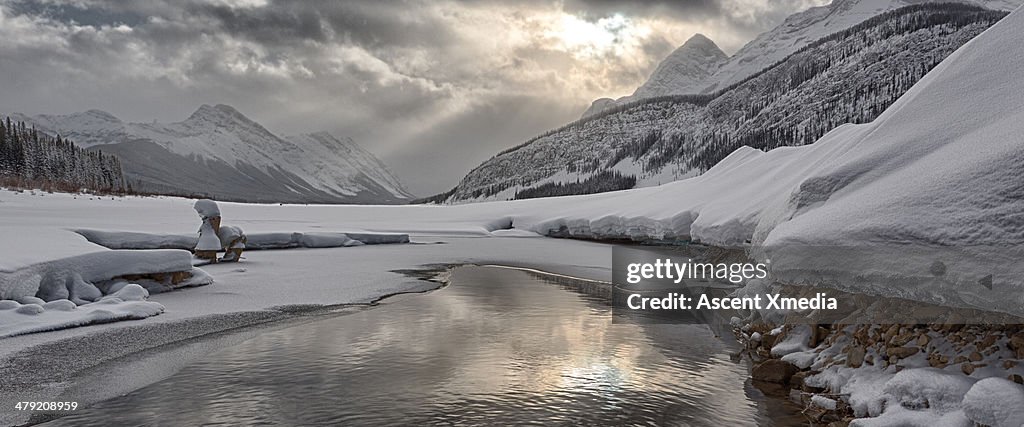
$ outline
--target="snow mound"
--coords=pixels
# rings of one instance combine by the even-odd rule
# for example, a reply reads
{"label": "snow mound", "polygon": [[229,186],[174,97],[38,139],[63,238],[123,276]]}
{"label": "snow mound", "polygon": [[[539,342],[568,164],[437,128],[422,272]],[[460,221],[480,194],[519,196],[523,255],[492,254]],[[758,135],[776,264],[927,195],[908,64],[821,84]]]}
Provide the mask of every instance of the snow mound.
{"label": "snow mound", "polygon": [[[807,325],[798,325],[791,330],[782,341],[773,346],[771,350],[772,355],[777,356],[785,356],[802,352],[807,352],[810,348],[808,344],[811,333],[811,328]],[[786,360],[791,362],[793,360]]]}
{"label": "snow mound", "polygon": [[109,250],[53,260],[37,264],[9,273],[0,273],[0,299],[14,299],[38,294],[48,296],[50,300],[69,298],[72,293],[81,299],[97,296],[87,285],[98,283],[122,276],[192,271],[191,252],[179,250]]}
{"label": "snow mound", "polygon": [[164,307],[160,303],[145,301],[149,294],[145,289],[136,284],[129,284],[112,294],[104,297],[96,302],[80,305],[66,299],[52,301],[42,305],[34,304],[23,304],[10,300],[0,300],[0,338],[18,335],[84,326],[91,324],[133,319],[141,319],[157,315],[164,311]]}
{"label": "snow mound", "polygon": [[886,383],[883,392],[893,397],[899,405],[909,409],[928,409],[942,414],[958,410],[963,397],[977,381],[959,372],[952,372],[931,368],[916,368],[901,371]]}
{"label": "snow mound", "polygon": [[203,218],[205,218],[221,216],[221,211],[220,213],[219,207],[215,201],[207,199],[196,200],[194,207],[195,211]]}
{"label": "snow mound", "polygon": [[977,382],[965,395],[962,403],[963,411],[967,418],[976,423],[996,427],[1016,427],[1024,425],[1024,387],[1013,382],[1000,378],[987,378]]}

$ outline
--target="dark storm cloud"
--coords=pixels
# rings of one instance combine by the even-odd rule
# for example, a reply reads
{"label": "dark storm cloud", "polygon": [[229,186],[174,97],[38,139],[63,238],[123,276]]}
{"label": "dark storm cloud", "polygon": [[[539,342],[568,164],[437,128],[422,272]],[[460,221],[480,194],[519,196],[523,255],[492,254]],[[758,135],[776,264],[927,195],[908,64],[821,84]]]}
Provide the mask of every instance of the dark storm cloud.
{"label": "dark storm cloud", "polygon": [[[227,103],[281,134],[325,130],[354,136],[361,144],[391,162],[413,190],[422,194],[440,191],[455,184],[464,173],[499,150],[576,117],[594,97],[627,95],[646,78],[658,61],[696,31],[707,33],[729,52],[811,0],[775,0],[768,4],[754,0],[615,1],[607,0],[415,0],[393,1],[173,0],[0,0],[0,89],[0,112],[65,113],[100,107],[128,121],[181,120],[201,103]],[[758,13],[749,13],[748,3],[758,5]]]}

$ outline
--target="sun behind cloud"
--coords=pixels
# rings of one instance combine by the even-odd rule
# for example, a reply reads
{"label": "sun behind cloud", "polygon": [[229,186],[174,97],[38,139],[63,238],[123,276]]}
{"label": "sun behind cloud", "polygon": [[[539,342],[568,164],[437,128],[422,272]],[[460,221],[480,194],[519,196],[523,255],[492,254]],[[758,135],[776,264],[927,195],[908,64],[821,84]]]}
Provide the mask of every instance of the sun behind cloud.
{"label": "sun behind cloud", "polygon": [[621,14],[617,14],[594,21],[589,21],[578,16],[562,12],[551,23],[551,27],[543,32],[542,36],[550,40],[555,48],[571,53],[580,59],[622,55],[630,50],[642,47],[643,41],[652,35],[652,30],[645,25],[639,25],[629,18]]}

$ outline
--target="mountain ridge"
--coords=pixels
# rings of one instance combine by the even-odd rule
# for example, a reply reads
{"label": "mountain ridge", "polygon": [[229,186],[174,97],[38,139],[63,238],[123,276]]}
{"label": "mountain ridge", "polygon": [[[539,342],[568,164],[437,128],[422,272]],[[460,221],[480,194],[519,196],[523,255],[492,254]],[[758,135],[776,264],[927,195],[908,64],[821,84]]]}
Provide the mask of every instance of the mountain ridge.
{"label": "mountain ridge", "polygon": [[339,138],[322,131],[281,138],[231,106],[224,104],[202,104],[184,120],[170,123],[128,123],[107,112],[95,109],[64,115],[11,115],[36,126],[40,131],[69,138],[90,149],[113,153],[122,158],[126,176],[136,182],[137,190],[180,194],[199,194],[226,200],[266,202],[367,203],[401,203],[412,197],[381,161],[347,138]]}
{"label": "mountain ridge", "polygon": [[712,93],[730,86],[770,66],[812,42],[826,36],[846,29],[887,11],[918,4],[951,2],[974,5],[994,10],[1011,11],[1022,5],[1022,0],[834,0],[829,4],[810,8],[787,17],[779,26],[759,35],[745,45],[716,70],[714,74],[708,77],[700,93]]}

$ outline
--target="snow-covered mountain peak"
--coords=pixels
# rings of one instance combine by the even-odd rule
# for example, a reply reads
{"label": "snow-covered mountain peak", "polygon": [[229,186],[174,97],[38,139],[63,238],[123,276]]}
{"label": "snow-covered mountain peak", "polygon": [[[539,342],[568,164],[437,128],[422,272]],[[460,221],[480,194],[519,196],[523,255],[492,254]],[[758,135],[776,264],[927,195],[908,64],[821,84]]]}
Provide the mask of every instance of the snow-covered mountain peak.
{"label": "snow-covered mountain peak", "polygon": [[221,104],[213,105],[203,104],[182,123],[210,123],[219,124],[235,122],[248,125],[262,126],[249,118],[230,105]]}
{"label": "snow-covered mountain peak", "polygon": [[96,109],[91,109],[79,114],[84,117],[95,120],[108,122],[115,123],[122,123],[122,121],[111,113],[102,110]]}
{"label": "snow-covered mountain peak", "polygon": [[710,49],[719,50],[718,46],[710,39],[704,35],[700,33],[696,33],[681,46],[686,47],[702,49]]}
{"label": "snow-covered mountain peak", "polygon": [[717,70],[729,58],[715,43],[702,34],[696,34],[661,62],[647,81],[634,92],[632,98],[644,98],[669,95],[698,93],[702,88],[704,80]]}
{"label": "snow-covered mountain peak", "polygon": [[662,61],[644,84],[631,95],[614,100],[609,98],[596,99],[584,113],[584,117],[624,103],[639,99],[671,95],[694,94],[699,93],[705,86],[705,81],[729,58],[712,40],[698,32]]}

